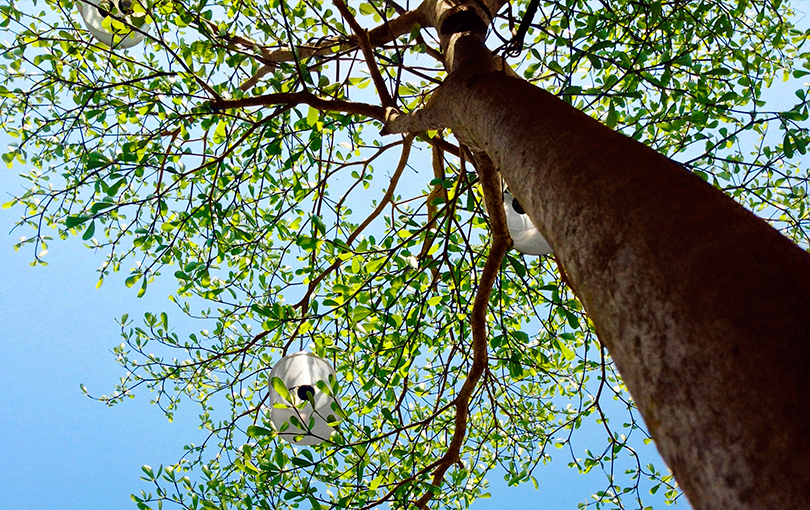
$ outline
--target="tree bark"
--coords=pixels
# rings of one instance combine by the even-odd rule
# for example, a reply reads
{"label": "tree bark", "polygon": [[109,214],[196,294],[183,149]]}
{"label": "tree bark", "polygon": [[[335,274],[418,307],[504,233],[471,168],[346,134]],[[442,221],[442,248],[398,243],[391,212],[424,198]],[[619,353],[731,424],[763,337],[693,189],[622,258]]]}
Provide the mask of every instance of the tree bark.
{"label": "tree bark", "polygon": [[424,118],[443,125],[490,156],[527,213],[553,247],[594,324],[600,339],[608,347],[659,449],[695,509],[772,509],[805,508],[810,498],[810,343],[810,255],[702,179],[647,147],[604,126],[541,89],[501,73],[454,73],[440,89],[432,109]]}
{"label": "tree bark", "polygon": [[807,507],[810,496],[810,361],[810,255],[714,187],[653,150],[606,127],[552,95],[524,81],[495,71],[492,58],[483,45],[484,35],[470,13],[485,17],[475,2],[449,3],[438,0],[431,20],[439,33],[449,76],[424,109],[404,116],[388,111],[385,132],[410,132],[448,127],[466,144],[489,155],[529,216],[553,248],[603,342],[614,359],[662,455],[695,509],[781,510]]}

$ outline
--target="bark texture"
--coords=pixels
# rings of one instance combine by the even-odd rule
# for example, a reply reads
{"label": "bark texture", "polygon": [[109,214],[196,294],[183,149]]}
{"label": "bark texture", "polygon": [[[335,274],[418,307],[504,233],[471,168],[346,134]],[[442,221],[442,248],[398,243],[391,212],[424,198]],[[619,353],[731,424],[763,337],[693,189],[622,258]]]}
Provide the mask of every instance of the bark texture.
{"label": "bark texture", "polygon": [[495,72],[480,73],[455,73],[442,86],[429,115],[490,156],[527,213],[553,247],[635,399],[661,453],[696,509],[774,509],[805,508],[810,500],[810,346],[810,255],[706,182],[647,147],[604,126],[555,97],[523,81]]}
{"label": "bark texture", "polygon": [[[490,157],[529,216],[553,248],[628,386],[662,455],[696,510],[722,509],[759,510],[807,508],[810,497],[810,267],[810,255],[711,185],[649,148],[606,127],[553,96],[526,82],[499,72],[483,43],[484,36],[468,18],[474,11],[486,19],[474,2],[436,0],[435,11],[425,10],[440,36],[449,76],[424,110],[403,116],[389,109],[385,132],[400,132],[449,127],[466,144]],[[459,32],[441,24],[464,10],[461,26],[471,29]]]}

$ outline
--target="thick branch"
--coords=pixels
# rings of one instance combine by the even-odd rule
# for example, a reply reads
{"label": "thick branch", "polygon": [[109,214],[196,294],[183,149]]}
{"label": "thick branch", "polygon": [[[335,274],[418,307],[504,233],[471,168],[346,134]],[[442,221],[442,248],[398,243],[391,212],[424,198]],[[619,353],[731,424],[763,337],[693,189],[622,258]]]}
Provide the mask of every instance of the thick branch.
{"label": "thick branch", "polygon": [[318,97],[308,92],[297,92],[295,93],[277,93],[254,97],[240,98],[241,99],[211,101],[209,104],[212,109],[217,110],[231,109],[282,104],[289,105],[306,104],[322,111],[341,112],[360,115],[384,121],[385,111],[382,107],[369,104],[338,100],[329,100]]}
{"label": "thick branch", "polygon": [[[424,27],[429,25],[426,6],[431,3],[427,0],[415,10],[401,12],[399,16],[382,24],[367,32],[359,32],[353,27],[355,34],[346,38],[342,37],[332,38],[313,45],[298,45],[294,51],[288,48],[272,50],[248,38],[236,35],[224,35],[232,49],[238,46],[257,51],[261,55],[252,55],[255,59],[263,64],[253,75],[239,86],[240,90],[247,91],[254,87],[265,75],[275,71],[278,63],[288,62],[315,57],[324,57],[342,51],[347,51],[363,45],[363,39],[367,40],[367,44],[369,48],[381,47],[410,32],[416,26]],[[201,20],[212,34],[218,33],[218,27],[211,21]],[[360,37],[361,33],[365,33],[365,37]]]}
{"label": "thick branch", "polygon": [[[412,18],[413,20],[410,24],[411,28],[417,25],[421,27],[427,26],[427,18],[425,14],[428,9],[428,2],[426,1],[421,4],[417,10],[413,11],[407,11],[393,0],[388,0],[387,4],[393,7],[400,16],[397,20],[403,19],[409,14],[415,14]],[[421,33],[417,33],[415,39],[419,45],[424,46],[426,53],[442,64],[444,63],[444,58],[442,54],[427,43]]]}
{"label": "thick branch", "polygon": [[247,80],[240,85],[239,89],[246,92],[253,88],[264,76],[274,71],[275,65],[263,65]]}
{"label": "thick branch", "polygon": [[444,152],[450,153],[459,159],[461,156],[460,148],[448,142],[439,136],[437,135],[431,138],[425,138],[428,143]]}
{"label": "thick branch", "polygon": [[435,0],[424,0],[417,9],[402,13],[396,18],[388,21],[368,32],[368,36],[371,47],[379,47],[395,40],[402,35],[409,34],[414,27],[418,25],[422,28],[430,26],[430,22],[427,16],[428,8]]}
{"label": "thick branch", "polygon": [[[487,344],[487,327],[486,318],[490,296],[504,256],[512,244],[508,234],[497,172],[489,158],[484,154],[477,154],[479,171],[485,199],[488,209],[493,212],[490,216],[492,223],[492,245],[480,278],[471,316],[472,345],[473,359],[468,375],[454,402],[456,409],[455,427],[452,439],[444,455],[438,462],[433,476],[432,485],[437,488],[441,486],[446,472],[452,464],[460,460],[460,451],[465,439],[469,413],[469,403],[476,386],[487,366],[488,361]],[[424,510],[434,494],[430,489],[414,504]]]}
{"label": "thick branch", "polygon": [[437,181],[433,189],[429,194],[427,198],[428,221],[432,224],[437,211],[436,204],[434,202],[437,198],[441,198],[445,204],[448,202],[448,195],[442,181],[444,177],[444,157],[443,152],[437,145],[433,145],[432,152],[432,164],[434,175],[434,179]]}
{"label": "thick branch", "polygon": [[[341,51],[349,50],[361,44],[356,34],[347,38],[332,38],[314,45],[301,45],[297,47],[295,52],[288,48],[283,49],[271,50],[249,39],[238,36],[228,36],[232,42],[248,48],[254,48],[260,51],[261,57],[255,57],[260,61],[265,64],[243,87],[249,82],[256,81],[269,72],[273,71],[278,63],[295,61],[297,53],[298,59],[305,59],[315,56],[326,56]],[[395,40],[399,37],[410,33],[415,26],[425,27],[431,25],[426,15],[427,5],[431,3],[427,0],[416,9],[404,12],[399,16],[382,24],[367,32],[368,43],[371,48],[381,47]],[[251,88],[247,86],[244,90]]]}
{"label": "thick branch", "polygon": [[500,184],[500,178],[498,172],[493,163],[486,153],[480,152],[475,154],[476,162],[476,166],[484,195],[485,203],[487,209],[491,224],[493,239],[493,245],[497,243],[505,242],[508,250],[513,243],[508,231],[503,203],[503,195]]}
{"label": "thick branch", "polygon": [[[434,109],[430,103],[425,108],[406,114],[402,114],[393,108],[386,109],[385,124],[381,133],[382,135],[398,133],[417,133],[425,131],[442,129],[446,124],[439,109]],[[438,89],[434,94],[439,93]]]}
{"label": "thick branch", "polygon": [[[422,260],[426,257],[432,246],[435,238],[431,231],[436,228],[437,209],[435,201],[440,198],[446,207],[448,204],[448,195],[446,189],[443,184],[444,172],[444,153],[438,145],[432,145],[432,163],[435,183],[433,188],[426,197],[427,217],[427,227],[423,244],[417,259]],[[432,270],[435,279],[438,269],[434,266]]]}

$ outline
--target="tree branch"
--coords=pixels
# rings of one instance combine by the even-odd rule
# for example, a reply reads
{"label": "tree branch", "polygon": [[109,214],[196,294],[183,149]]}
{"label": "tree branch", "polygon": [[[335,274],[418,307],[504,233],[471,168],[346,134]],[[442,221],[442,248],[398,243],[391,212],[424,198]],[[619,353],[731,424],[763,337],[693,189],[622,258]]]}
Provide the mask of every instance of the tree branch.
{"label": "tree branch", "polygon": [[539,0],[531,0],[527,7],[523,18],[517,31],[514,35],[511,41],[508,42],[504,49],[506,55],[514,57],[519,55],[523,48],[524,39],[536,13],[539,5]]}
{"label": "tree branch", "polygon": [[[368,31],[358,32],[352,25],[355,35],[345,38],[332,38],[313,46],[305,45],[298,46],[295,52],[286,48],[272,51],[247,38],[233,35],[228,36],[231,42],[249,48],[257,49],[263,55],[254,57],[264,64],[253,76],[240,85],[241,90],[246,91],[255,86],[262,77],[275,70],[278,63],[294,61],[296,52],[300,60],[316,56],[325,56],[341,51],[349,50],[358,46],[362,48],[362,41],[359,34],[364,32],[370,48],[380,47],[393,41],[399,37],[410,33],[414,26],[426,27],[431,25],[426,15],[428,0],[414,10],[401,12],[397,18],[388,21]],[[435,50],[427,48],[428,53],[436,57]],[[214,30],[216,26],[209,22]],[[439,53],[437,59],[442,60]]]}
{"label": "tree branch", "polygon": [[[417,259],[421,261],[426,257],[432,246],[435,238],[431,231],[438,228],[436,224],[437,214],[436,199],[441,198],[446,208],[449,202],[447,191],[443,184],[444,172],[444,153],[438,145],[432,145],[432,164],[436,183],[426,199],[427,213],[427,228],[423,244]],[[434,280],[437,276],[438,268],[434,265],[431,269]]]}
{"label": "tree branch", "polygon": [[342,0],[334,0],[334,4],[351,27],[354,33],[358,44],[363,54],[370,74],[381,100],[381,103],[384,108],[396,106],[390,94],[378,67],[370,44],[369,35],[359,24],[346,5]]}
{"label": "tree branch", "polygon": [[[479,281],[470,321],[473,339],[472,343],[473,361],[467,377],[454,402],[456,409],[455,428],[451,442],[442,458],[437,462],[431,485],[438,489],[442,483],[446,472],[452,464],[460,461],[460,451],[464,442],[469,415],[469,402],[477,384],[486,369],[488,361],[487,344],[487,329],[486,318],[489,299],[504,256],[512,244],[508,233],[497,171],[491,160],[483,153],[477,153],[476,158],[485,200],[489,211],[492,228],[492,245]],[[424,510],[435,494],[429,489],[414,505]]]}
{"label": "tree branch", "polygon": [[405,34],[409,34],[416,24],[423,28],[431,25],[427,14],[430,4],[436,3],[431,0],[424,0],[415,10],[403,12],[397,18],[388,21],[368,32],[368,36],[371,47],[378,47],[386,44]]}
{"label": "tree branch", "polygon": [[[258,51],[262,55],[253,55],[254,58],[263,64],[255,73],[238,87],[242,91],[251,90],[267,73],[274,72],[279,62],[288,62],[303,59],[315,56],[324,56],[358,47],[362,50],[368,63],[371,48],[381,47],[412,31],[415,26],[423,27],[431,26],[427,13],[432,0],[425,0],[417,9],[410,11],[397,9],[400,14],[397,18],[385,22],[369,31],[360,28],[353,16],[339,8],[352,27],[355,34],[346,38],[332,38],[312,46],[300,45],[293,50],[285,48],[272,51],[249,38],[229,34],[225,36],[230,45],[237,45]],[[443,63],[442,55],[426,45],[427,53]],[[218,29],[214,23],[206,20],[200,20],[206,22],[211,33],[217,33]],[[393,100],[390,105],[385,104],[385,98],[381,95],[383,99],[383,106],[393,106]],[[419,35],[418,42],[424,45],[424,41]],[[344,7],[346,3],[340,2]]]}
{"label": "tree branch", "polygon": [[[443,115],[436,106],[436,101],[431,100],[424,108],[406,114],[402,114],[394,108],[386,108],[384,121],[385,123],[381,132],[382,135],[398,133],[417,133],[425,131],[441,129],[445,127],[442,119]],[[433,94],[433,100],[442,91],[438,88]]]}
{"label": "tree branch", "polygon": [[431,138],[426,138],[426,141],[431,145],[441,150],[441,151],[449,153],[459,158],[461,157],[461,153],[460,148],[448,142],[442,138],[438,135]]}
{"label": "tree branch", "polygon": [[[416,24],[422,27],[428,25],[427,19],[425,13],[427,10],[427,2],[423,2],[415,11],[408,11],[392,0],[388,0],[387,4],[391,6],[400,16],[394,20],[401,28],[411,27],[407,29],[411,31]],[[444,58],[442,54],[427,43],[421,33],[417,33],[415,39],[419,45],[423,45],[427,54],[444,65]],[[373,39],[374,32],[383,27],[382,26],[370,31],[369,36]],[[383,26],[392,26],[391,32],[393,33],[393,21]]]}
{"label": "tree branch", "polygon": [[295,93],[277,93],[254,97],[250,97],[230,100],[226,99],[217,100],[209,102],[209,106],[215,110],[220,110],[283,104],[289,105],[306,104],[322,111],[329,111],[355,114],[384,121],[385,115],[385,110],[379,106],[340,100],[329,100],[318,97],[309,92],[297,92]]}
{"label": "tree branch", "polygon": [[246,92],[252,88],[266,75],[274,71],[275,68],[275,64],[267,64],[262,66],[247,80],[241,84],[238,88],[244,92]]}
{"label": "tree branch", "polygon": [[[390,181],[389,187],[383,198],[375,209],[350,235],[346,240],[346,244],[350,246],[359,235],[382,211],[392,199],[400,177],[408,161],[413,140],[415,136],[411,134],[407,134],[404,139],[403,147],[399,163]],[[310,296],[317,286],[326,276],[337,268],[342,261],[338,258],[327,268],[309,283],[307,291],[305,295],[293,308],[300,308],[302,317],[308,307]]]}

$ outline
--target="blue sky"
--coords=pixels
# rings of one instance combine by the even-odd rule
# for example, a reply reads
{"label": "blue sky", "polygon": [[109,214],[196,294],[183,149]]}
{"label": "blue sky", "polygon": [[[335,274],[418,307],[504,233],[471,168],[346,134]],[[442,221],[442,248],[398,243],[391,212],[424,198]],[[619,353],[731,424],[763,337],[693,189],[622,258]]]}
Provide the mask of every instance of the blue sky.
{"label": "blue sky", "polygon": [[[6,508],[32,509],[135,508],[128,495],[140,487],[138,478],[142,464],[174,462],[182,453],[182,445],[199,435],[195,421],[183,417],[171,424],[142,397],[125,405],[109,408],[84,396],[79,389],[80,382],[97,394],[110,390],[121,373],[109,349],[119,343],[115,317],[141,310],[160,301],[157,293],[140,300],[118,280],[95,290],[97,260],[77,243],[54,243],[48,256],[49,267],[29,267],[31,253],[14,253],[12,245],[19,235],[8,236],[14,217],[11,211],[3,211],[0,221],[0,259],[2,266],[0,273],[0,325],[0,345],[4,354],[0,359],[0,382],[5,390],[0,396],[0,456],[4,464],[0,487]],[[8,190],[8,171],[3,171],[2,190]],[[168,309],[166,300],[158,305]]]}

